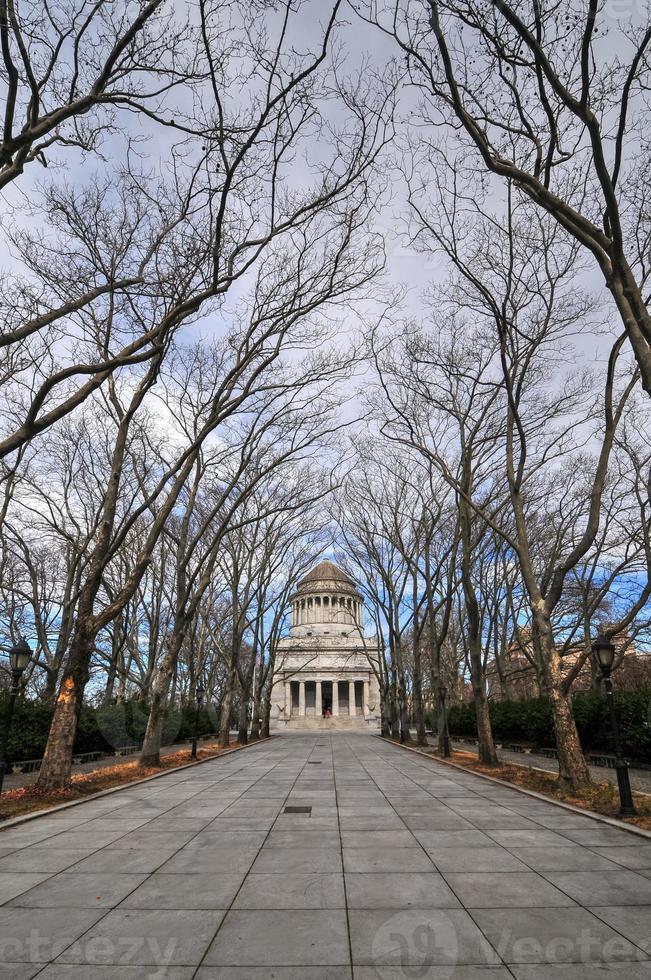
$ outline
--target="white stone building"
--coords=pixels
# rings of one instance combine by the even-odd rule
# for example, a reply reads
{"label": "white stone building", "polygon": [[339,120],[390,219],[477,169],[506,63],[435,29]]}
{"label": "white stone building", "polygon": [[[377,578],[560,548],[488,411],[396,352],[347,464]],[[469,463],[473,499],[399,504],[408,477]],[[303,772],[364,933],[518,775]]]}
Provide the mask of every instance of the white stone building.
{"label": "white stone building", "polygon": [[354,582],[330,561],[323,561],[303,578],[290,598],[292,623],[289,636],[280,640],[277,648],[272,692],[270,723],[272,728],[380,728],[380,700],[378,679],[373,664],[377,667],[378,649],[376,638],[369,639],[364,636],[363,619],[363,599]]}

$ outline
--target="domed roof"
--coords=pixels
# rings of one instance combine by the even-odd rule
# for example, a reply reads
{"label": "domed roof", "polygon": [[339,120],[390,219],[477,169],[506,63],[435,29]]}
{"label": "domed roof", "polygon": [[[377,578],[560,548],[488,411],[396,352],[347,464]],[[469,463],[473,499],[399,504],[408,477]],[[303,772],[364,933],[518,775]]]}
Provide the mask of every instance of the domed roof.
{"label": "domed roof", "polygon": [[299,581],[299,588],[310,583],[318,581],[333,581],[345,584],[351,587],[356,588],[355,582],[339,568],[335,564],[328,560],[324,560],[316,566]]}

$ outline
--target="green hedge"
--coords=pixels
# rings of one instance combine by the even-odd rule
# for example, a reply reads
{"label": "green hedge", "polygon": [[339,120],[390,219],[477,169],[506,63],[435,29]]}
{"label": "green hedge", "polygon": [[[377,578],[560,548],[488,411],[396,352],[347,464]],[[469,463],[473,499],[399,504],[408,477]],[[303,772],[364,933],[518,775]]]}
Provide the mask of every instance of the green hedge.
{"label": "green hedge", "polygon": [[[76,754],[97,751],[108,752],[126,745],[141,744],[147,723],[148,707],[141,702],[134,701],[121,704],[94,708],[84,705],[81,712],[74,749]],[[42,757],[46,744],[53,713],[53,706],[18,698],[16,703],[8,750],[9,761],[20,759],[34,759]],[[191,739],[194,727],[195,708],[168,709],[164,721],[162,744],[166,745]],[[216,719],[213,711],[204,709],[199,716],[198,735],[209,734],[216,732]],[[5,715],[6,695],[0,694],[0,719]]]}
{"label": "green hedge", "polygon": [[[551,709],[547,699],[540,698],[522,701],[490,701],[489,708],[494,737],[499,741],[525,742],[535,748],[555,747],[555,739]],[[615,692],[615,701],[623,746],[626,754],[641,761],[651,762],[651,689],[638,692]],[[572,701],[574,715],[584,751],[612,751],[612,743],[608,707],[604,695],[597,693],[575,695]],[[451,706],[447,717],[451,735],[473,737],[477,735],[474,705],[470,704]]]}

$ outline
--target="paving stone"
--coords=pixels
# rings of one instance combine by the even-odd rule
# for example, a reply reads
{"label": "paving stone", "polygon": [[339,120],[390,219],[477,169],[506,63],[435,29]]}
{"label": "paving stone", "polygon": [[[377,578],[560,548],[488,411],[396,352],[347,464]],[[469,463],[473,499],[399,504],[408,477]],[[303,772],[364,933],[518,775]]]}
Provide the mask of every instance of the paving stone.
{"label": "paving stone", "polygon": [[513,980],[512,974],[505,967],[493,966],[463,965],[437,965],[395,966],[382,965],[380,973],[375,966],[355,966],[355,980],[402,980],[462,980]]}
{"label": "paving stone", "polygon": [[437,869],[441,872],[485,872],[528,871],[527,865],[507,850],[495,845],[482,847],[426,847],[427,852]]}
{"label": "paving stone", "polygon": [[266,845],[270,847],[309,847],[323,847],[338,848],[340,843],[340,836],[338,830],[327,830],[323,829],[309,830],[277,830],[273,829],[266,839]]}
{"label": "paving stone", "polygon": [[1,905],[22,894],[49,877],[49,873],[21,872],[4,872],[0,870],[0,905]]}
{"label": "paving stone", "polygon": [[[651,958],[651,907],[623,905],[624,906],[592,906],[591,911],[598,917],[640,947]],[[647,966],[651,977],[651,962]]]}
{"label": "paving stone", "polygon": [[[195,972],[195,967],[165,967],[157,966],[153,967],[139,966],[100,966],[94,965],[92,971],[92,980],[192,980]],[[58,964],[51,964],[43,972],[38,974],[39,980],[89,980],[88,965]]]}
{"label": "paving stone", "polygon": [[310,967],[269,966],[261,967],[201,967],[197,973],[195,980],[352,980],[352,974],[350,968],[342,966]]}
{"label": "paving stone", "polygon": [[620,830],[615,827],[600,824],[596,821],[587,821],[584,828],[574,829],[570,828],[563,831],[564,836],[570,841],[589,847],[605,845],[628,847],[633,846],[640,838],[625,830]]}
{"label": "paving stone", "polygon": [[105,913],[101,910],[77,909],[34,909],[12,908],[5,906],[0,909],[0,962],[45,963],[59,955],[67,946],[90,928]]}
{"label": "paving stone", "polygon": [[460,903],[441,875],[434,872],[384,873],[379,872],[371,874],[346,873],[346,896],[349,909],[397,909],[418,908],[422,909],[439,908],[459,908]]}
{"label": "paving stone", "polygon": [[467,909],[485,908],[566,907],[575,905],[573,900],[538,874],[522,872],[471,872],[467,873],[448,873],[444,877],[463,905]]}
{"label": "paving stone", "polygon": [[0,859],[0,873],[15,871],[20,872],[29,872],[56,873],[70,867],[79,860],[79,853],[75,850],[61,850],[38,848],[27,848],[20,851],[12,852]]}
{"label": "paving stone", "polygon": [[26,908],[111,908],[116,905],[145,879],[146,875],[109,873],[86,874],[65,872],[54,876],[30,889],[12,900],[11,905]]}
{"label": "paving stone", "polygon": [[495,846],[495,842],[483,832],[476,829],[468,830],[420,830],[414,831],[414,835],[417,839],[426,849],[446,847],[462,847],[467,848],[483,846]]}
{"label": "paving stone", "polygon": [[184,848],[180,850],[160,866],[158,870],[167,873],[225,873],[245,872],[249,870],[258,852],[258,847],[242,846],[238,848],[221,848],[217,851],[207,847]]}
{"label": "paving stone", "polygon": [[338,848],[325,847],[321,848],[285,848],[265,846],[259,853],[251,869],[252,873],[316,873],[341,872],[342,868],[340,852]]}
{"label": "paving stone", "polygon": [[247,877],[245,882],[234,903],[234,909],[332,909],[345,908],[345,898],[342,874],[316,873],[257,874],[251,873]]}
{"label": "paving stone", "polygon": [[450,811],[446,815],[431,814],[427,813],[419,815],[403,815],[403,819],[406,826],[411,830],[415,832],[426,831],[461,831],[463,830],[471,832],[477,829],[471,822]]}
{"label": "paving stone", "polygon": [[517,829],[507,830],[492,829],[485,831],[495,842],[507,848],[529,846],[533,847],[554,846],[560,847],[568,844],[568,840],[552,831],[533,826],[530,830]]}
{"label": "paving stone", "polygon": [[649,963],[623,961],[615,963],[557,964],[548,965],[514,965],[510,967],[515,980],[614,980],[619,977],[623,980],[648,980],[649,974]]}
{"label": "paving stone", "polygon": [[81,938],[62,953],[58,962],[94,965],[113,965],[124,966],[147,965],[162,966],[199,964],[223,917],[223,911],[155,910],[118,910],[110,912]]}
{"label": "paving stone", "polygon": [[[43,968],[43,964],[0,963],[0,980],[30,980],[38,974]],[[39,975],[43,976],[43,972]]]}
{"label": "paving stone", "polygon": [[586,909],[574,908],[492,909],[480,909],[473,911],[473,918],[506,963],[549,963],[578,962],[582,963],[630,961],[636,959],[636,947]]}
{"label": "paving stone", "polygon": [[177,849],[164,848],[160,852],[152,851],[143,851],[120,849],[116,850],[109,847],[93,853],[67,868],[62,870],[66,873],[70,872],[74,873],[78,872],[87,873],[114,872],[124,874],[134,874],[151,873],[167,861],[175,853]]}
{"label": "paving stone", "polygon": [[354,848],[359,847],[384,847],[389,848],[420,847],[419,842],[409,830],[361,831],[351,831],[341,830],[341,842],[344,847]]}
{"label": "paving stone", "polygon": [[275,911],[230,911],[205,958],[206,965],[236,966],[325,966],[332,965],[349,966],[349,956],[346,914],[343,910]]}
{"label": "paving stone", "polygon": [[343,852],[344,868],[346,872],[357,872],[364,873],[402,871],[426,872],[435,870],[429,857],[419,848],[386,848],[368,847],[350,848],[344,847]]}
{"label": "paving stone", "polygon": [[550,846],[536,847],[515,847],[510,849],[512,854],[534,870],[542,872],[553,871],[600,871],[617,870],[617,865],[589,849],[576,845],[569,844],[569,846],[557,847]]}
{"label": "paving stone", "polygon": [[121,908],[150,909],[185,909],[189,910],[228,909],[244,879],[244,872],[236,874],[176,874],[154,873],[121,902]]}
{"label": "paving stone", "polygon": [[486,964],[499,964],[498,957],[466,911],[459,909],[412,909],[406,910],[350,910],[349,917],[353,964],[373,966],[398,965],[404,968],[408,964],[420,969],[425,965]]}
{"label": "paving stone", "polygon": [[[642,870],[651,869],[651,844],[644,844],[641,840],[639,845],[617,847],[609,846],[597,846],[593,850],[603,858],[622,866],[628,867],[633,870]],[[2,861],[0,861],[0,868],[2,865]]]}
{"label": "paving stone", "polygon": [[647,879],[631,870],[618,870],[614,871],[584,872],[548,872],[545,877],[585,906],[610,905],[651,905],[651,882]]}

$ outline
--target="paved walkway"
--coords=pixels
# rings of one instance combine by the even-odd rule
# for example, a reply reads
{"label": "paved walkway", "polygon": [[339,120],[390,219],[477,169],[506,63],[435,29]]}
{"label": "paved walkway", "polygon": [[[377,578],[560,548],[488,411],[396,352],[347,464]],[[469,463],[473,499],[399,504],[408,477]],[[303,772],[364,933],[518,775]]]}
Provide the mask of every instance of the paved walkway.
{"label": "paved walkway", "polygon": [[[101,769],[137,761],[138,753],[128,755],[113,755],[90,762],[73,765],[72,770],[73,774],[94,772]],[[12,789],[37,783],[39,775],[38,770],[28,773],[10,773],[4,777],[4,789]],[[160,754],[164,757],[191,748],[191,741],[162,746]],[[198,745],[199,749],[210,748],[216,745],[217,740],[216,736],[208,740],[199,740]]]}
{"label": "paved walkway", "polygon": [[[0,977],[4,980],[142,980],[405,980],[602,980],[606,977],[648,980],[651,970],[651,842],[404,751],[369,735],[330,735],[297,733],[146,783],[0,833]],[[311,807],[311,815],[286,811],[286,807]]]}
{"label": "paved walkway", "polygon": [[[531,766],[551,772],[558,773],[558,761],[536,753],[526,754],[498,748],[498,754],[501,760],[525,766]],[[629,776],[632,788],[637,791],[651,794],[651,770],[646,770],[629,767]],[[617,786],[617,775],[614,769],[598,766],[589,766],[589,771],[596,782],[609,782]],[[452,740],[453,747],[461,751],[465,751],[478,755],[478,748],[475,744]]]}

